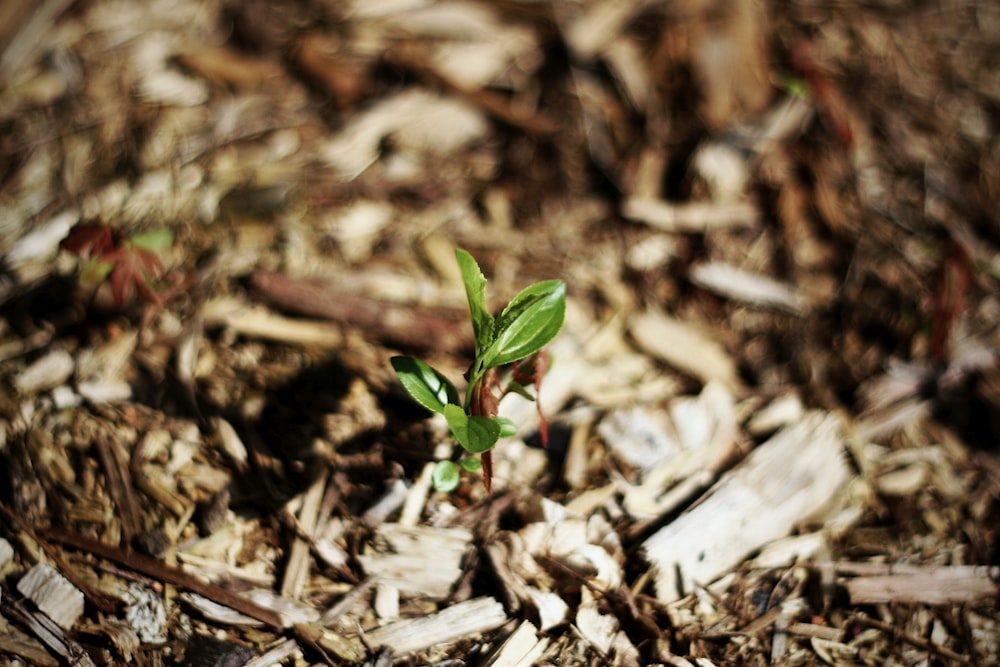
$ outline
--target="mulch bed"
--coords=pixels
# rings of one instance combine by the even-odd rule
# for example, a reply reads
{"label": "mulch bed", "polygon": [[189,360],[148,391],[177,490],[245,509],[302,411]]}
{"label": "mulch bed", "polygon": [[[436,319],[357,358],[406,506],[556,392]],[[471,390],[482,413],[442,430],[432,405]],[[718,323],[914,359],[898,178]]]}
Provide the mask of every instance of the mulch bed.
{"label": "mulch bed", "polygon": [[[860,665],[986,665],[1000,663],[1000,458],[1000,141],[1000,8],[990,3],[769,3],[411,0],[390,3],[50,0],[0,10],[0,665],[393,665]],[[491,303],[499,307],[530,282],[557,277],[568,284],[567,317],[539,394],[551,441],[542,448],[536,405],[513,395],[500,408],[521,430],[497,446],[492,493],[471,473],[451,495],[431,488],[433,462],[457,455],[446,426],[408,399],[388,361],[400,352],[423,358],[461,385],[473,344],[454,249],[467,248],[484,268]]]}

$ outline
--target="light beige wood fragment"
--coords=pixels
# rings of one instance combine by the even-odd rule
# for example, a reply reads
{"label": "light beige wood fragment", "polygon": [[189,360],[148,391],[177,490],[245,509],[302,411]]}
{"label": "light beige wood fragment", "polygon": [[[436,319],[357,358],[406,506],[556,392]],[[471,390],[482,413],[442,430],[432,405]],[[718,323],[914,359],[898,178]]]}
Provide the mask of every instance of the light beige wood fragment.
{"label": "light beige wood fragment", "polygon": [[722,477],[697,504],[644,542],[643,547],[647,558],[656,568],[657,598],[666,603],[678,599],[682,590],[689,591],[697,584],[707,584],[730,571],[751,553],[769,542],[786,536],[799,524],[829,504],[851,475],[843,459],[842,424],[836,416],[813,411],[796,423],[782,430],[750,454],[742,463]]}
{"label": "light beige wood fragment", "polygon": [[746,427],[747,432],[753,435],[760,435],[772,432],[800,418],[804,411],[801,399],[797,393],[792,392],[777,398],[764,407],[754,412]]}
{"label": "light beige wood fragment", "polygon": [[399,591],[396,587],[388,585],[384,583],[378,583],[376,587],[373,607],[376,615],[379,619],[386,620],[395,620],[399,618],[400,612],[400,607],[399,603],[400,597]]}
{"label": "light beige wood fragment", "polygon": [[429,461],[422,470],[421,474],[409,489],[407,496],[403,505],[398,522],[402,526],[414,526],[418,524],[421,515],[432,485],[435,463]]}
{"label": "light beige wood fragment", "polygon": [[790,536],[773,541],[766,545],[751,563],[751,567],[764,569],[786,567],[791,564],[799,561],[814,560],[818,557],[828,557],[830,547],[828,537],[822,532],[814,532],[801,535]]}
{"label": "light beige wood fragment", "polygon": [[13,559],[14,551],[9,541],[2,537],[0,537],[0,571],[2,571],[5,565]]}
{"label": "light beige wood fragment", "polygon": [[230,297],[221,297],[209,301],[203,306],[202,315],[206,326],[224,326],[244,336],[301,345],[311,345],[323,347],[336,348],[344,343],[339,327],[329,322],[314,320],[291,319],[280,315],[260,305],[251,305],[241,299]]}
{"label": "light beige wood fragment", "polygon": [[255,658],[254,658],[243,664],[243,667],[271,667],[282,664],[288,659],[292,657],[301,655],[301,649],[298,644],[294,639],[287,639]]}
{"label": "light beige wood fragment", "polygon": [[27,574],[18,581],[17,590],[32,602],[53,621],[66,630],[70,629],[84,612],[84,594],[52,567],[44,563],[40,563],[31,568]]}
{"label": "light beige wood fragment", "polygon": [[60,242],[67,236],[72,228],[80,220],[80,212],[73,209],[56,214],[50,221],[33,226],[29,232],[16,241],[5,255],[6,261],[16,268],[31,261],[49,259],[58,252]]}
{"label": "light beige wood fragment", "polygon": [[43,391],[59,386],[63,383],[72,375],[75,365],[73,358],[67,351],[59,349],[52,351],[35,361],[14,378],[14,386],[18,392],[25,393]]}
{"label": "light beige wood fragment", "polygon": [[393,134],[399,145],[411,151],[447,154],[481,137],[488,129],[485,119],[479,111],[457,100],[443,97],[415,87],[382,100],[357,117],[336,136],[318,149],[322,159],[335,169],[343,180],[353,180],[378,159],[383,139]]}
{"label": "light beige wood fragment", "polygon": [[[314,623],[320,618],[320,612],[310,605],[284,597],[270,590],[254,589],[241,595],[259,606],[276,612],[280,618],[282,628],[287,628],[296,625]],[[185,592],[178,594],[180,598],[195,608],[207,618],[224,624],[248,627],[259,627],[263,625],[260,621],[196,593]]]}
{"label": "light beige wood fragment", "polygon": [[735,362],[720,344],[704,332],[693,326],[659,312],[648,310],[631,318],[629,322],[629,330],[639,348],[679,370],[706,383],[715,380],[733,390],[740,386]]}
{"label": "light beige wood fragment", "polygon": [[434,614],[413,619],[398,621],[366,633],[366,641],[370,646],[391,648],[396,655],[405,655],[496,629],[508,621],[502,604],[491,597],[483,597],[456,604]]}
{"label": "light beige wood fragment", "polygon": [[46,651],[44,646],[40,642],[20,631],[17,627],[4,623],[0,635],[0,652],[23,659],[27,664],[37,667],[59,667],[60,663]]}
{"label": "light beige wood fragment", "polygon": [[638,198],[630,198],[623,203],[622,214],[625,218],[668,232],[706,232],[711,230],[756,227],[759,222],[760,212],[755,204],[745,201],[714,203],[705,202],[673,203],[658,199]]}
{"label": "light beige wood fragment", "polygon": [[545,638],[539,638],[537,634],[538,630],[530,621],[524,621],[503,643],[486,664],[487,667],[532,667],[542,656],[549,644],[549,640]]}
{"label": "light beige wood fragment", "polygon": [[452,587],[462,574],[461,562],[471,543],[472,534],[463,529],[422,526],[406,526],[386,522],[376,529],[374,547],[357,557],[367,575],[377,577],[381,582],[397,587],[403,595],[422,596],[432,599],[443,599],[448,596]]}
{"label": "light beige wood fragment", "polygon": [[[282,596],[296,600],[300,599],[307,583],[311,561],[309,542],[303,537],[296,536],[291,547],[281,588]],[[322,499],[329,476],[325,474],[319,476],[308,489],[302,501],[302,506],[297,518],[298,526],[305,535],[311,538],[316,528],[316,522]]]}
{"label": "light beige wood fragment", "polygon": [[777,281],[762,275],[749,272],[721,262],[709,262],[697,265],[691,269],[690,276],[693,282],[722,296],[727,297],[754,307],[774,309],[799,315],[806,313],[810,307],[808,298],[791,285]]}
{"label": "light beige wood fragment", "polygon": [[873,574],[846,579],[845,584],[852,604],[914,603],[925,604],[960,604],[997,596],[1000,590],[997,582],[1000,578],[1000,567],[974,566],[907,567],[887,566],[891,571],[883,574]]}

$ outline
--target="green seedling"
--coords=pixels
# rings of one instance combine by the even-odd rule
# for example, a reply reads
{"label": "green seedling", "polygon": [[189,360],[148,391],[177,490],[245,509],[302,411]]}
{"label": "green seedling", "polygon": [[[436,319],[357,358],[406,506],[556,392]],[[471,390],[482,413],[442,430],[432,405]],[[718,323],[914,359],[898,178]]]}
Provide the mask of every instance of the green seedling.
{"label": "green seedling", "polygon": [[113,302],[116,308],[122,308],[136,295],[152,303],[159,304],[161,299],[149,283],[161,276],[163,269],[159,257],[169,249],[173,242],[172,233],[167,229],[154,229],[127,237],[103,225],[89,224],[76,227],[62,243],[64,248],[78,256],[83,262],[80,273],[80,281],[82,285],[95,288],[105,281],[109,283]]}
{"label": "green seedling", "polygon": [[[418,359],[401,355],[391,359],[391,363],[403,386],[420,406],[445,417],[453,437],[466,453],[459,461],[439,461],[434,468],[433,483],[437,490],[447,493],[458,486],[462,469],[473,473],[481,468],[487,494],[492,489],[492,450],[500,438],[515,435],[518,429],[512,420],[497,416],[499,401],[506,394],[512,392],[537,401],[526,388],[534,384],[536,394],[549,360],[543,348],[555,338],[562,326],[565,314],[565,284],[559,280],[542,281],[525,288],[494,318],[484,304],[486,280],[472,255],[459,248],[456,254],[467,296],[475,343],[474,360],[465,375],[468,385],[463,399],[453,384],[444,375]],[[501,386],[499,370],[511,366],[513,371],[505,386]],[[541,421],[540,432],[544,444],[547,440],[546,423],[539,407]]]}

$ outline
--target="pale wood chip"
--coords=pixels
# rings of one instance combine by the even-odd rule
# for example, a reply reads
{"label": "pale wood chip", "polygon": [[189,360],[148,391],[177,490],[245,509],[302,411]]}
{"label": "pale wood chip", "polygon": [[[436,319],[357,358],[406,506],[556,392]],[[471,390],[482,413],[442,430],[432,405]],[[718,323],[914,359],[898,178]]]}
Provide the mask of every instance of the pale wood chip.
{"label": "pale wood chip", "polygon": [[811,306],[808,298],[791,285],[720,262],[711,262],[697,265],[691,269],[690,276],[695,283],[722,296],[736,300],[754,307],[771,308],[799,315],[805,314]]}
{"label": "pale wood chip", "polygon": [[70,209],[57,214],[46,222],[33,225],[30,231],[19,239],[6,250],[5,258],[12,266],[17,267],[30,261],[48,259],[56,255],[60,244],[67,236],[72,228],[80,220],[80,212],[74,209]]}
{"label": "pale wood chip", "polygon": [[304,494],[296,523],[304,536],[296,536],[291,546],[281,587],[282,596],[296,600],[301,598],[308,580],[311,562],[310,545],[305,537],[312,538],[315,529],[321,501],[329,478],[328,474],[320,474]]}
{"label": "pale wood chip", "polygon": [[482,597],[459,603],[433,614],[419,618],[398,621],[366,633],[366,642],[372,646],[390,648],[397,655],[405,655],[427,649],[498,628],[508,620],[502,604],[490,597]]}
{"label": "pale wood chip", "polygon": [[331,348],[340,347],[343,343],[343,337],[338,326],[328,322],[312,320],[294,319],[282,316],[260,305],[252,305],[240,299],[232,297],[221,297],[208,301],[203,305],[202,314],[206,326],[224,326],[244,336],[301,345],[312,345]]}
{"label": "pale wood chip", "polygon": [[629,198],[622,204],[622,214],[625,218],[646,224],[657,229],[670,232],[706,232],[712,230],[735,228],[751,228],[759,225],[760,211],[755,204],[745,201],[716,203],[706,202],[672,203],[663,200],[643,198]]}
{"label": "pale wood chip", "polygon": [[287,639],[260,655],[244,663],[242,667],[271,667],[281,664],[286,660],[295,656],[301,656],[301,649],[297,642],[293,639]]}
{"label": "pale wood chip", "polygon": [[1000,578],[1000,568],[983,566],[908,566],[886,565],[881,568],[889,571],[882,573],[874,573],[846,579],[845,584],[853,604],[915,603],[920,604],[962,604],[996,596],[1000,591],[997,582]]}
{"label": "pale wood chip", "polygon": [[39,563],[17,582],[17,590],[32,602],[52,620],[64,629],[70,629],[84,612],[84,594],[69,581],[50,566],[44,563]]}
{"label": "pale wood chip", "polygon": [[643,542],[647,559],[657,568],[656,597],[665,602],[676,600],[683,590],[690,590],[696,583],[707,584],[735,567],[750,553],[771,541],[788,535],[794,527],[828,505],[850,476],[843,458],[842,424],[836,416],[814,412],[781,431],[750,454],[741,464],[721,478],[696,506]]}
{"label": "pale wood chip", "polygon": [[437,600],[446,598],[462,574],[461,562],[473,538],[467,530],[453,528],[441,528],[383,523],[377,528],[374,548],[357,557],[366,574],[377,577],[381,582],[393,585],[406,595],[426,597]]}
{"label": "pale wood chip", "polygon": [[549,643],[548,639],[538,637],[538,629],[529,621],[524,621],[504,642],[500,647],[490,658],[486,665],[488,667],[532,667],[542,656]]}
{"label": "pale wood chip", "polygon": [[732,390],[740,387],[736,363],[723,347],[706,333],[695,326],[652,310],[648,310],[629,319],[629,332],[640,348],[677,369],[706,383],[715,380]]}
{"label": "pale wood chip", "polygon": [[43,391],[57,387],[66,381],[72,374],[75,367],[75,362],[72,356],[65,350],[54,350],[38,359],[16,376],[14,380],[14,386],[20,393],[27,393]]}

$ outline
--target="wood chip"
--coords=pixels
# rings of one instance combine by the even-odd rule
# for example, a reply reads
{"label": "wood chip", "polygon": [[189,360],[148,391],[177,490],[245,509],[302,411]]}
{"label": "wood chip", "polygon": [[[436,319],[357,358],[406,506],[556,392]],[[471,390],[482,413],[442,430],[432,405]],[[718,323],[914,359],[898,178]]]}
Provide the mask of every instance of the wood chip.
{"label": "wood chip", "polygon": [[715,380],[732,389],[740,388],[740,383],[735,362],[720,344],[695,326],[652,310],[633,316],[629,322],[629,332],[641,349],[674,367],[706,383]]}
{"label": "wood chip", "polygon": [[720,262],[710,262],[697,265],[691,269],[690,276],[695,283],[725,297],[759,308],[770,308],[798,315],[804,315],[810,307],[808,298],[791,285]]}
{"label": "wood chip", "polygon": [[44,391],[61,385],[72,375],[75,364],[74,360],[70,354],[64,350],[53,350],[30,365],[15,378],[14,385],[18,392],[25,393]]}
{"label": "wood chip", "polygon": [[796,423],[784,429],[756,449],[737,467],[722,477],[696,506],[643,542],[647,559],[656,567],[656,590],[658,599],[669,603],[697,585],[705,585],[731,570],[749,554],[770,541],[784,537],[797,525],[828,504],[849,478],[849,471],[843,459],[842,425],[838,417],[812,412]]}
{"label": "wood chip", "polygon": [[357,557],[367,575],[378,577],[381,582],[393,585],[406,595],[427,597],[436,600],[445,599],[462,574],[461,562],[472,540],[472,535],[466,530],[454,528],[439,528],[424,526],[404,526],[399,524],[385,523],[378,527],[375,538],[375,548]]}
{"label": "wood chip", "polygon": [[39,563],[17,582],[17,590],[31,601],[53,621],[66,630],[70,629],[84,612],[84,594],[50,566],[44,563]]}
{"label": "wood chip", "polygon": [[502,604],[490,597],[483,597],[456,604],[434,614],[418,618],[398,621],[366,633],[366,641],[370,646],[390,648],[394,654],[402,656],[496,629],[508,621]]}
{"label": "wood chip", "polygon": [[313,345],[322,347],[335,348],[343,345],[343,338],[339,328],[327,322],[286,318],[262,306],[252,305],[234,297],[223,297],[206,302],[203,307],[202,314],[206,326],[224,326],[244,336],[301,345]]}
{"label": "wood chip", "polygon": [[694,233],[722,229],[755,227],[759,223],[760,213],[756,205],[748,202],[714,203],[701,202],[676,204],[661,200],[633,198],[625,201],[622,207],[622,214],[625,218],[642,223],[667,232],[683,232]]}
{"label": "wood chip", "polygon": [[548,639],[538,637],[538,632],[535,626],[529,621],[524,621],[504,642],[500,647],[490,658],[486,665],[488,667],[532,667],[542,656],[549,643]]}
{"label": "wood chip", "polygon": [[983,566],[926,566],[884,565],[879,568],[887,571],[883,573],[874,573],[846,579],[845,584],[852,604],[882,604],[909,603],[934,605],[971,603],[986,598],[995,597],[1000,591],[997,582],[1000,578],[1000,568]]}

